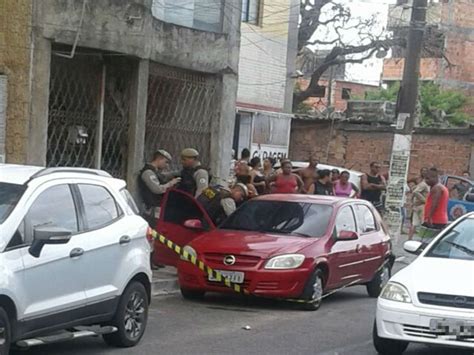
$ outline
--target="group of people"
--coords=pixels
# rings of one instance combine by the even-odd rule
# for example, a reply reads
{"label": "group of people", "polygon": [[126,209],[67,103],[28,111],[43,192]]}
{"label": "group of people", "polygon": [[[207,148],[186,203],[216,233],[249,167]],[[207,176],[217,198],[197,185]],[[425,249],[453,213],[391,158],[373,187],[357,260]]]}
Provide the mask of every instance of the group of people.
{"label": "group of people", "polygon": [[281,160],[279,169],[274,168],[276,161],[272,158],[267,158],[263,160],[263,164],[259,157],[250,158],[250,153],[247,148],[242,151],[240,160],[233,160],[231,172],[230,184],[237,183],[246,184],[249,190],[250,197],[257,195],[272,193],[284,194],[293,193],[313,194],[346,197],[357,197],[361,194],[359,188],[354,184],[350,182],[350,173],[346,171],[318,169],[318,162],[315,158],[310,157],[308,166],[305,168],[294,170],[290,160]]}

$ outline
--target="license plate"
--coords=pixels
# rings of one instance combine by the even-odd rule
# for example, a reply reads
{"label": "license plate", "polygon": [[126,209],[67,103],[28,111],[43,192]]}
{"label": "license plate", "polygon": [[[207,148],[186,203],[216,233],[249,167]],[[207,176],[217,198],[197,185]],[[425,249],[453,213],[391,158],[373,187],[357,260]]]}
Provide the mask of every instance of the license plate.
{"label": "license plate", "polygon": [[[241,284],[244,282],[244,278],[245,278],[244,272],[231,271],[227,271],[215,270],[218,272],[224,277],[230,279],[231,283]],[[208,280],[214,282],[218,282],[218,279],[213,276],[215,275],[209,275]]]}
{"label": "license plate", "polygon": [[474,322],[462,321],[463,320],[440,319],[432,319],[430,322],[430,330],[437,333],[450,335],[458,337],[469,337],[474,336]]}

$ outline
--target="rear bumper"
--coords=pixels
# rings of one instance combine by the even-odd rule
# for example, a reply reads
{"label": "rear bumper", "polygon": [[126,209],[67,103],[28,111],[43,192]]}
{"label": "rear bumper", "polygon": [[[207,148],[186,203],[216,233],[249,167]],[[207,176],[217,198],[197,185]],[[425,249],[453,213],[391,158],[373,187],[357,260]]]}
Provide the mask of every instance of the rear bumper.
{"label": "rear bumper", "polygon": [[454,336],[445,334],[437,334],[430,329],[430,321],[433,319],[446,319],[464,321],[472,321],[473,317],[472,312],[468,312],[461,310],[442,310],[431,308],[420,307],[412,304],[405,304],[386,300],[378,298],[376,318],[378,335],[383,338],[412,342],[452,347],[470,349],[474,349],[474,337],[470,338],[458,339]]}
{"label": "rear bumper", "polygon": [[[301,296],[307,281],[311,273],[312,269],[301,268],[290,270],[286,270],[244,269],[234,268],[223,265],[215,269],[230,271],[239,271],[245,273],[245,279],[242,285],[251,294],[261,296],[279,298],[297,298]],[[178,264],[178,273],[179,283],[181,288],[211,292],[228,293],[234,293],[234,291],[223,283],[208,281],[207,275],[192,264],[181,260]]]}

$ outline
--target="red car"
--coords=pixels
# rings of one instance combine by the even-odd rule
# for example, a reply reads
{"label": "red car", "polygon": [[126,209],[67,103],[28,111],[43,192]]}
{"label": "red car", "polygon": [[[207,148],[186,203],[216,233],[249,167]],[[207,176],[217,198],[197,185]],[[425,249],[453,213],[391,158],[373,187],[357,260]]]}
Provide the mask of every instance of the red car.
{"label": "red car", "polygon": [[[159,231],[213,268],[220,271],[234,283],[240,284],[253,295],[278,298],[295,298],[318,301],[305,304],[305,308],[313,310],[319,308],[323,294],[335,289],[349,285],[366,285],[370,297],[377,297],[390,277],[393,260],[390,238],[384,227],[380,216],[370,203],[360,200],[310,195],[268,195],[259,197],[245,203],[219,227],[214,226],[202,207],[190,196],[178,191],[171,191],[165,199],[158,227]],[[234,292],[221,282],[217,282],[189,262],[182,260],[162,245],[156,244],[156,258],[161,262],[177,266],[182,295],[186,298],[200,298],[207,292]]]}

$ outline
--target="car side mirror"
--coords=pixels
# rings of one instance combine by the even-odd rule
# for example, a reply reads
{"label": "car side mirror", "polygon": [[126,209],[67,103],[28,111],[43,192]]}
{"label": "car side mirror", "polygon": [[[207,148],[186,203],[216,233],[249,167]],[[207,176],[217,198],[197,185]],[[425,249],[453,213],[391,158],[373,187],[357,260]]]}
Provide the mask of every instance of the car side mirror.
{"label": "car side mirror", "polygon": [[197,219],[189,219],[191,220],[186,220],[183,225],[186,228],[194,230],[202,230],[204,229],[201,221]]}
{"label": "car side mirror", "polygon": [[423,243],[419,241],[406,241],[403,246],[403,249],[407,252],[412,254],[419,255],[423,250]]}
{"label": "car side mirror", "polygon": [[64,244],[68,243],[73,233],[69,230],[48,226],[50,227],[38,227],[34,229],[33,234],[33,241],[29,249],[29,253],[34,257],[38,259],[45,244]]}
{"label": "car side mirror", "polygon": [[341,241],[345,241],[358,240],[359,238],[359,236],[357,232],[351,231],[343,231],[339,232],[337,239]]}

